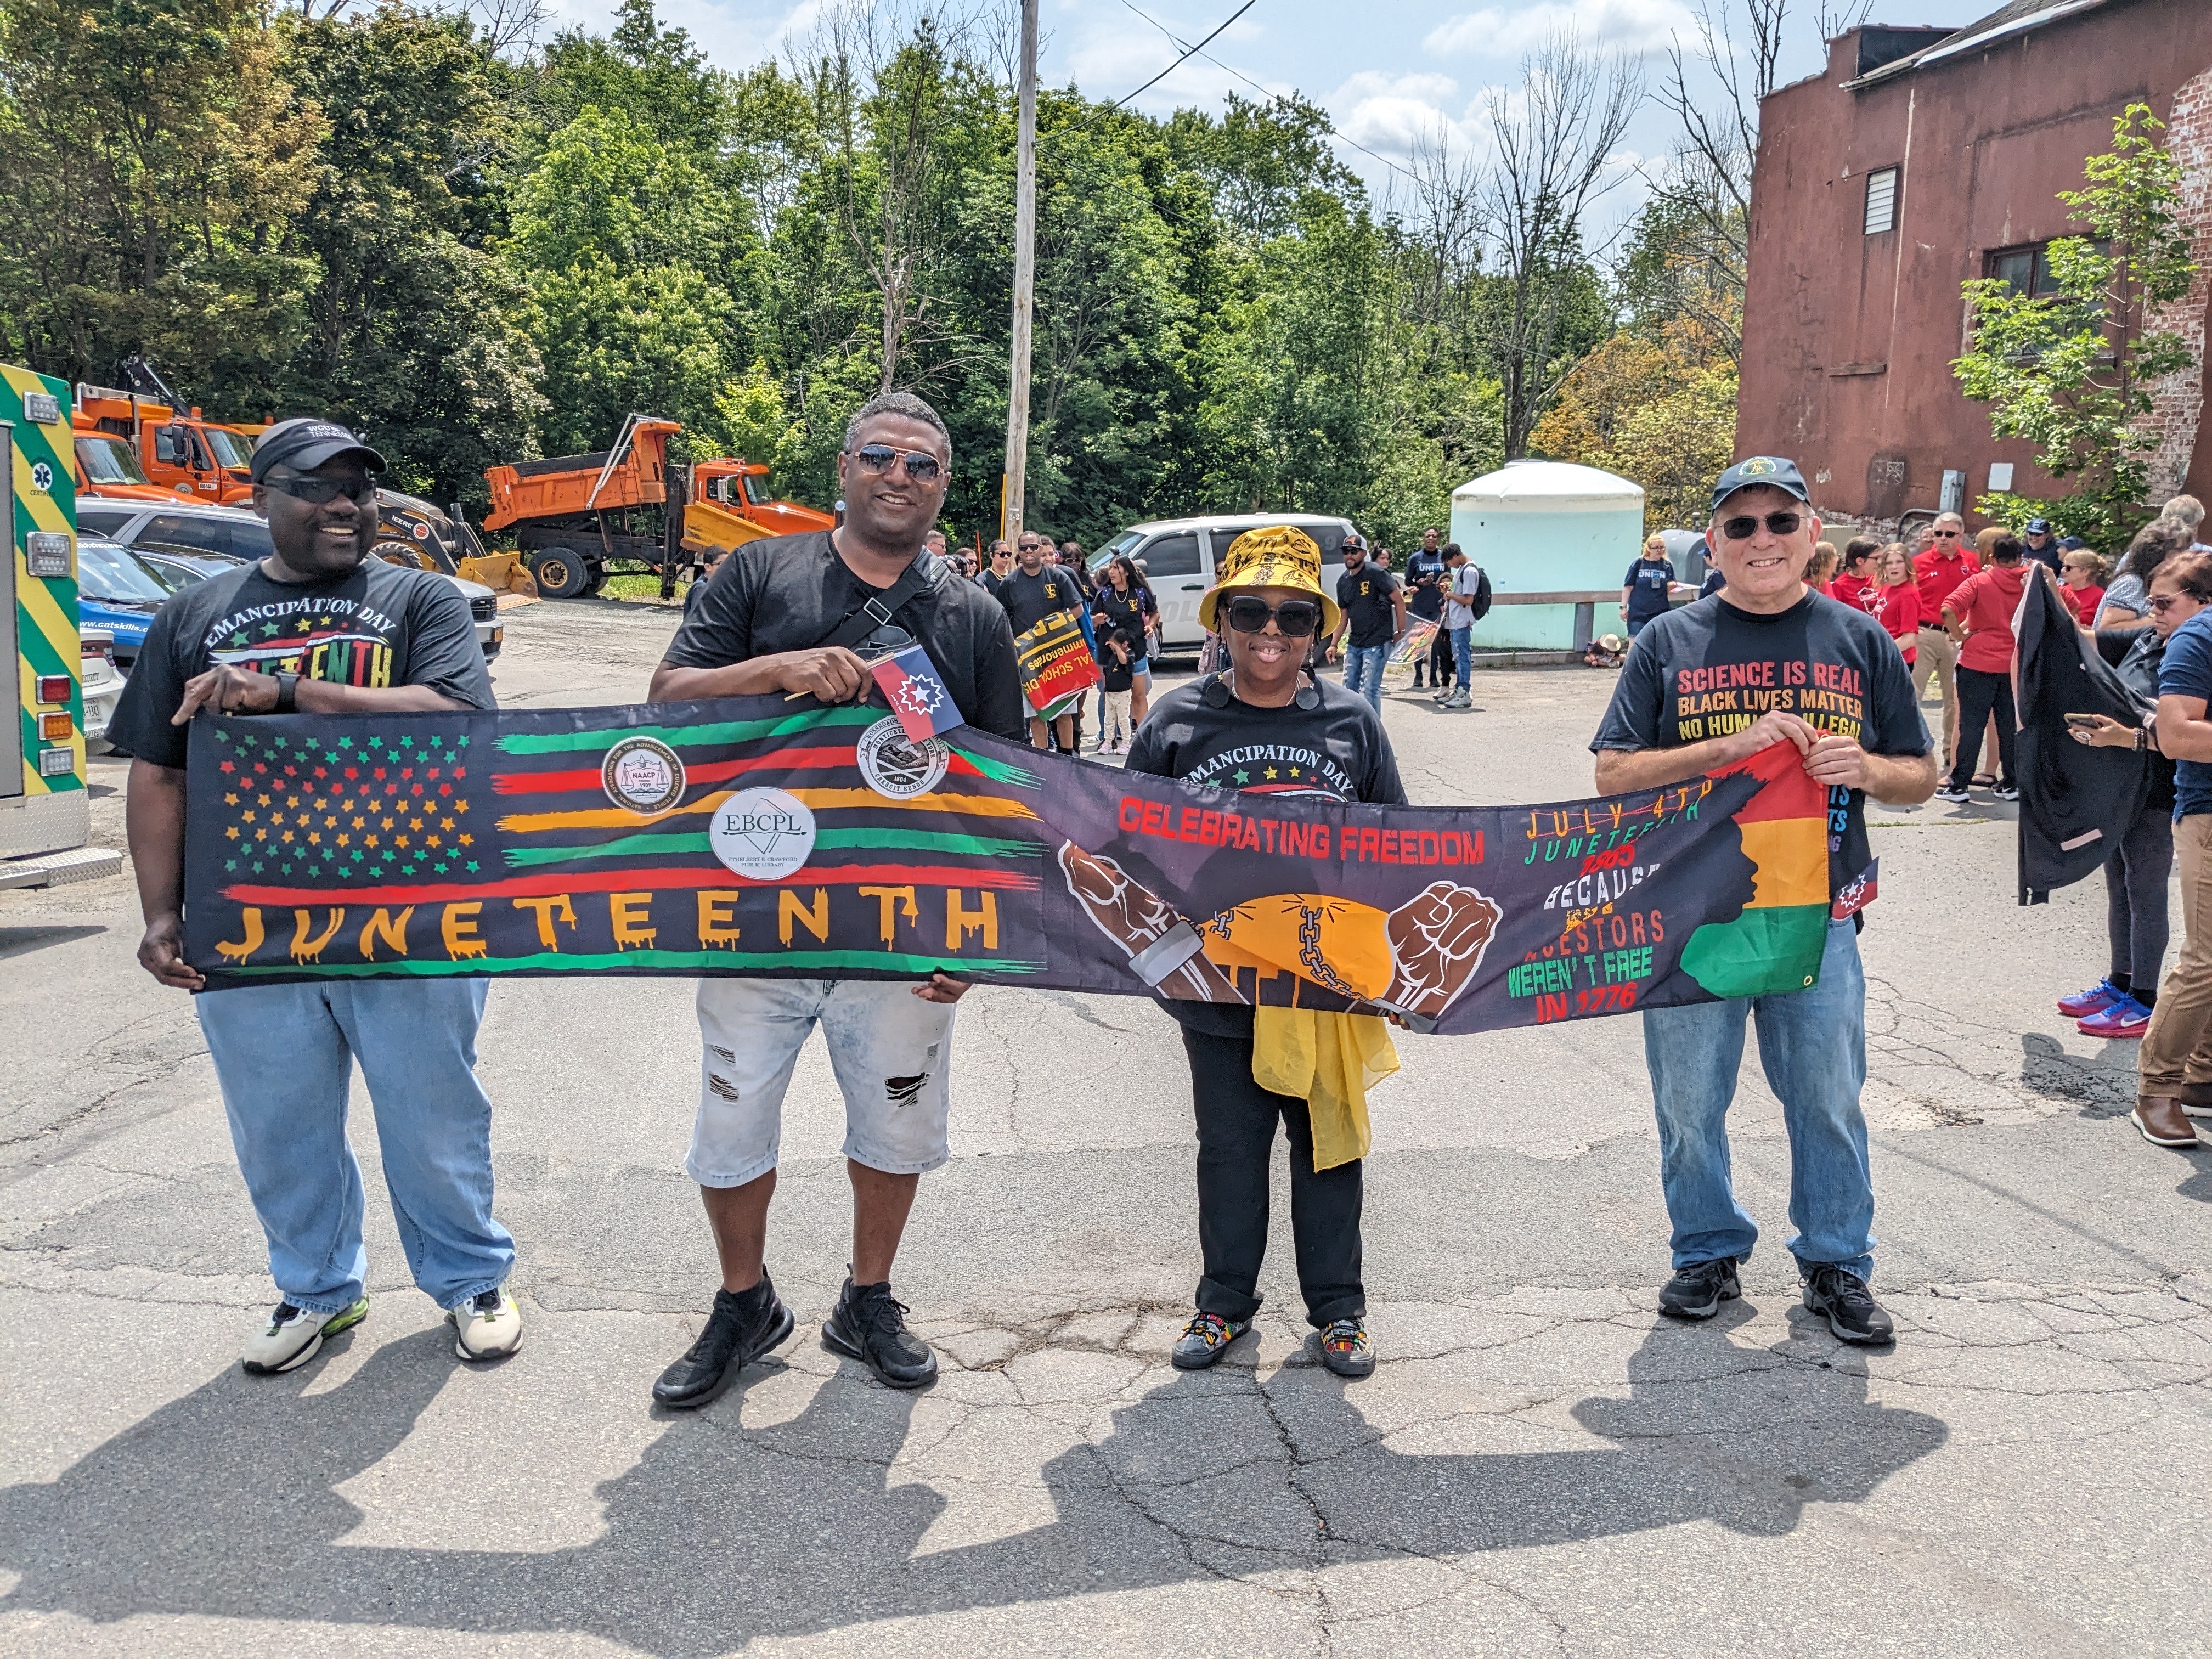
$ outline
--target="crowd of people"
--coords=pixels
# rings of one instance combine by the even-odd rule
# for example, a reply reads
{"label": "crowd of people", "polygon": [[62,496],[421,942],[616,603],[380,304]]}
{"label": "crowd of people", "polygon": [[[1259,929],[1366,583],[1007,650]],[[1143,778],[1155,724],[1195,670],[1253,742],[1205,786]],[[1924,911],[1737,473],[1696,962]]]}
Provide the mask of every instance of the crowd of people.
{"label": "crowd of people", "polygon": [[[1913,804],[1971,774],[2023,566],[2102,574],[2033,526],[1970,553],[1956,517],[1939,518],[1919,550],[1852,544],[1815,592],[1820,525],[1795,464],[1758,455],[1717,480],[1706,533],[1713,592],[1677,606],[1674,583],[1630,572],[1640,622],[1591,746],[1601,793],[1662,788],[1787,743],[1828,796],[1828,923],[1818,982],[1787,994],[1643,1011],[1673,1270],[1656,1302],[1666,1316],[1705,1320],[1736,1296],[1759,1230],[1732,1190],[1727,1121],[1751,1024],[1790,1140],[1790,1251],[1806,1305],[1845,1342],[1889,1343],[1895,1323],[1873,1294],[1875,1194],[1863,1110],[1865,988],[1856,942],[1869,864],[1864,800]],[[352,714],[493,706],[465,601],[434,575],[371,558],[377,454],[332,422],[272,427],[253,455],[254,502],[270,525],[271,557],[180,592],[156,617],[112,730],[133,754],[127,827],[146,925],[139,959],[161,983],[193,991],[280,1301],[244,1344],[248,1373],[292,1371],[368,1312],[361,1173],[344,1132],[349,1072],[359,1063],[378,1119],[386,1177],[414,1282],[450,1313],[461,1358],[497,1359],[521,1343],[513,1239],[494,1214],[489,1101],[474,1073],[483,979],[326,980],[209,989],[180,945],[187,726],[196,712]],[[1461,549],[1428,534],[1401,582],[1356,538],[1330,592],[1315,542],[1287,526],[1247,531],[1225,550],[1198,610],[1219,661],[1154,702],[1139,700],[1158,618],[1139,568],[1117,558],[1097,573],[1034,531],[969,566],[932,545],[952,459],[945,422],[919,398],[890,392],[853,416],[837,463],[848,514],[836,530],[756,542],[729,555],[698,588],[646,692],[655,702],[793,694],[838,703],[871,696],[870,653],[921,643],[966,721],[986,732],[1073,750],[1073,735],[1024,697],[1014,636],[1027,622],[1069,610],[1111,658],[1106,720],[1130,770],[1176,779],[1222,777],[1255,744],[1298,754],[1318,793],[1352,801],[1403,802],[1397,764],[1376,706],[1377,649],[1427,612],[1450,641],[1454,699],[1467,687],[1466,634],[1487,587]],[[801,1048],[818,1027],[845,1103],[853,1225],[846,1280],[821,1328],[824,1341],[896,1389],[927,1383],[939,1364],[893,1291],[892,1274],[921,1176],[946,1162],[957,1008],[969,986],[939,972],[921,981],[711,976],[696,988],[702,1085],[685,1171],[699,1188],[720,1273],[709,1317],[650,1389],[663,1407],[701,1407],[796,1328],[766,1265],[785,1097]],[[2172,821],[2154,799],[2112,857],[2111,973],[2072,1007],[2145,1011],[2139,1127],[2159,1145],[2196,1145],[2189,1114],[2212,1110],[2212,570],[2185,499],[2140,536],[2086,624],[2134,682],[2156,690],[2155,717],[2078,726],[2080,742],[2149,748],[2166,759]],[[1275,1135],[1287,1139],[1296,1273],[1322,1364],[1349,1378],[1375,1369],[1362,1269],[1364,1121],[1352,1143],[1291,1085],[1284,1010],[1171,1001],[1193,1079],[1200,1278],[1172,1361],[1189,1370],[1218,1363],[1259,1311]],[[316,661],[252,672],[214,653],[238,617],[342,610],[381,629],[387,683],[363,688],[315,678]],[[1738,730],[1711,737],[1673,688],[1700,674],[1723,684],[1856,685],[1849,714],[1770,708]],[[2179,852],[2187,943],[2173,976],[2154,993],[2164,941],[2165,867]],[[1946,738],[1929,736],[1918,696],[1929,672],[1945,674]]]}

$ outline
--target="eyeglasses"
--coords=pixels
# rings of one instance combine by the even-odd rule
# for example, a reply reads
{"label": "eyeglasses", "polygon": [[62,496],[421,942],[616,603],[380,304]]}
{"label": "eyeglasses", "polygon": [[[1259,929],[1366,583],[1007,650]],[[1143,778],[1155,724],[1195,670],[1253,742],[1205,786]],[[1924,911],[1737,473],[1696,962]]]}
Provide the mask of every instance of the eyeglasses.
{"label": "eyeglasses", "polygon": [[2184,599],[2189,599],[2197,603],[2195,596],[2188,594],[2151,595],[2148,601],[2152,612],[2161,616]]}
{"label": "eyeglasses", "polygon": [[377,487],[374,481],[366,477],[337,479],[306,476],[285,477],[267,477],[260,481],[264,486],[316,506],[326,503],[341,494],[359,505],[374,498]]}
{"label": "eyeglasses", "polygon": [[1930,532],[1931,538],[1956,539],[1962,536],[1963,532],[1954,529],[1949,530],[1937,529]]}
{"label": "eyeglasses", "polygon": [[[1724,520],[1721,527],[1723,537],[1731,540],[1747,540],[1756,534],[1761,522],[1759,518],[1752,515],[1739,515]],[[1765,514],[1763,523],[1770,532],[1777,536],[1787,536],[1796,532],[1802,521],[1801,514],[1790,510]]]}
{"label": "eyeglasses", "polygon": [[1242,596],[1231,599],[1227,608],[1230,626],[1238,633],[1261,634],[1273,621],[1282,635],[1291,638],[1306,638],[1316,632],[1322,613],[1320,605],[1308,600],[1289,600],[1275,607],[1255,597]]}
{"label": "eyeglasses", "polygon": [[887,472],[896,460],[903,459],[908,478],[918,483],[927,483],[939,479],[943,469],[937,458],[925,452],[900,451],[886,445],[869,444],[851,452],[866,471],[877,473]]}

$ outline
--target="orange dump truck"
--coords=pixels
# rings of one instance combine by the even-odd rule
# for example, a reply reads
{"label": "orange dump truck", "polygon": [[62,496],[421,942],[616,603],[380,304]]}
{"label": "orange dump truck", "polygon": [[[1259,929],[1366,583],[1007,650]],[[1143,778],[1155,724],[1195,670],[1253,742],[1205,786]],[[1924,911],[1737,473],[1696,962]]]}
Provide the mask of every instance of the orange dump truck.
{"label": "orange dump truck", "polygon": [[542,596],[568,599],[597,592],[611,570],[638,568],[660,575],[662,597],[672,596],[677,574],[717,550],[726,550],[762,538],[834,527],[831,514],[769,496],[766,466],[731,458],[702,461],[688,469],[667,460],[667,439],[683,429],[678,422],[632,414],[610,451],[512,464],[486,469],[491,503],[483,522],[486,533],[513,532]]}

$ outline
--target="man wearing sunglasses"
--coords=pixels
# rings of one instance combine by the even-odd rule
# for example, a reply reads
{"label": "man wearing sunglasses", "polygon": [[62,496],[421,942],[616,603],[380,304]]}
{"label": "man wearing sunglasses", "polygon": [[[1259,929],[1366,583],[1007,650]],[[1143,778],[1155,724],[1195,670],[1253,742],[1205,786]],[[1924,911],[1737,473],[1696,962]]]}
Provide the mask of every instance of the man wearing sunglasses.
{"label": "man wearing sunglasses", "polygon": [[[178,592],[155,618],[109,732],[132,756],[126,826],[146,926],[138,960],[162,984],[191,991],[225,1103],[237,1158],[264,1235],[280,1302],[244,1345],[244,1370],[260,1376],[295,1370],[368,1313],[362,1176],[345,1131],[350,1069],[358,1060],[375,1115],[386,1181],[414,1282],[449,1313],[460,1358],[483,1361],[513,1352],[522,1337],[520,1308],[504,1287],[514,1262],[512,1237],[491,1214],[490,1103],[474,1073],[475,1044],[488,987],[483,978],[257,985],[210,991],[181,955],[180,900],[189,722],[201,710],[246,719],[291,711],[343,714],[490,708],[494,697],[466,601],[444,576],[374,559],[376,453],[333,420],[294,418],[269,428],[251,459],[254,507],[269,522],[270,556]],[[410,824],[318,820],[307,797],[273,791],[251,805],[269,814],[270,842],[409,831]]]}
{"label": "man wearing sunglasses", "polygon": [[1938,678],[1943,706],[1943,762],[1947,768],[1955,757],[1959,738],[1958,642],[1942,626],[1942,606],[1954,590],[1981,568],[1979,556],[1966,534],[1960,515],[1946,512],[1929,525],[1928,545],[1912,560],[1922,620],[1916,642],[1916,658],[1910,672],[1916,701],[1924,696],[1931,675]]}
{"label": "man wearing sunglasses", "polygon": [[1597,788],[1609,795],[1655,788],[1735,763],[1777,744],[1792,744],[1829,798],[1826,901],[1832,908],[1816,983],[1799,992],[1644,1011],[1644,1032],[1659,1129],[1662,1189],[1673,1227],[1673,1276],[1660,1294],[1663,1314],[1702,1320],[1741,1292],[1736,1267],[1750,1255],[1758,1230],[1732,1190],[1725,1118],[1736,1088],[1747,1018],[1756,1018],[1763,1072],[1783,1107],[1792,1171],[1789,1212],[1805,1304],[1845,1342],[1888,1342],[1893,1322],[1871,1296],[1873,1194],[1860,1090],[1864,1076],[1864,988],[1853,905],[1838,899],[1871,866],[1863,799],[1917,804],[1934,792],[1937,769],[1899,651],[1873,617],[1810,592],[1802,579],[1821,527],[1794,462],[1756,455],[1725,471],[1714,489],[1707,544],[1726,580],[1717,594],[1654,619],[1633,641],[1610,708],[1593,741]]}
{"label": "man wearing sunglasses", "polygon": [[[1200,623],[1224,641],[1230,668],[1177,687],[1154,704],[1129,750],[1126,769],[1217,788],[1402,805],[1406,797],[1382,722],[1359,693],[1302,671],[1316,632],[1339,622],[1322,587],[1319,547],[1300,530],[1279,526],[1244,532],[1225,550],[1215,583],[1200,599]],[[1256,1022],[1250,1006],[1178,1000],[1164,1004],[1182,1026],[1194,1089],[1202,1271],[1194,1314],[1171,1352],[1178,1368],[1211,1366],[1249,1327],[1261,1302],[1256,1284],[1267,1239],[1272,1150],[1279,1122],[1289,1146],[1297,1268],[1309,1321],[1320,1334],[1320,1358],[1338,1375],[1363,1377],[1374,1369],[1361,1275],[1362,1161],[1356,1159],[1316,1170],[1309,1102],[1262,1088],[1253,1078]],[[1273,872],[1259,870],[1246,897],[1261,897]]]}
{"label": "man wearing sunglasses", "polygon": [[[1024,529],[1017,539],[1015,569],[1000,583],[998,595],[1014,636],[1018,636],[1048,617],[1062,611],[1073,611],[1080,619],[1086,617],[1082,591],[1073,574],[1057,564],[1058,551],[1042,534]],[[1044,717],[1024,696],[1020,702],[1033,745],[1042,750],[1051,746]],[[1054,718],[1051,729],[1064,752],[1077,753],[1073,705]]]}
{"label": "man wearing sunglasses", "polygon": [[[654,1383],[653,1399],[675,1408],[703,1407],[795,1328],[764,1266],[769,1206],[777,1182],[782,1102],[807,1034],[820,1025],[846,1105],[845,1156],[854,1204],[849,1272],[822,1333],[831,1347],[861,1360],[890,1387],[917,1388],[936,1375],[936,1356],[908,1329],[889,1281],[921,1174],[946,1162],[953,1016],[966,984],[938,973],[923,983],[854,980],[702,978],[696,997],[702,1043],[701,1092],[686,1173],[699,1184],[720,1260],[720,1286],[699,1339]],[[865,701],[876,693],[867,658],[919,641],[969,723],[1012,738],[1023,733],[1012,638],[1000,605],[978,585],[961,580],[924,546],[945,498],[951,459],[949,434],[936,410],[911,393],[881,394],[851,417],[837,462],[847,516],[836,530],[761,540],[740,547],[672,642],[650,687],[654,702],[808,692],[826,703]]]}

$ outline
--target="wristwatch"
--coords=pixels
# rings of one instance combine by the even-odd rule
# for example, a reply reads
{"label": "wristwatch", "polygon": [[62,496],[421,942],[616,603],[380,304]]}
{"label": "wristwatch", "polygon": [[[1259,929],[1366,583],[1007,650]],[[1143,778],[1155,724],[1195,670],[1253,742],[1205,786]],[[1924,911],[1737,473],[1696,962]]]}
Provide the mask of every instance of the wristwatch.
{"label": "wristwatch", "polygon": [[299,677],[297,673],[279,670],[275,675],[278,686],[275,713],[288,714],[296,711],[295,692]]}

